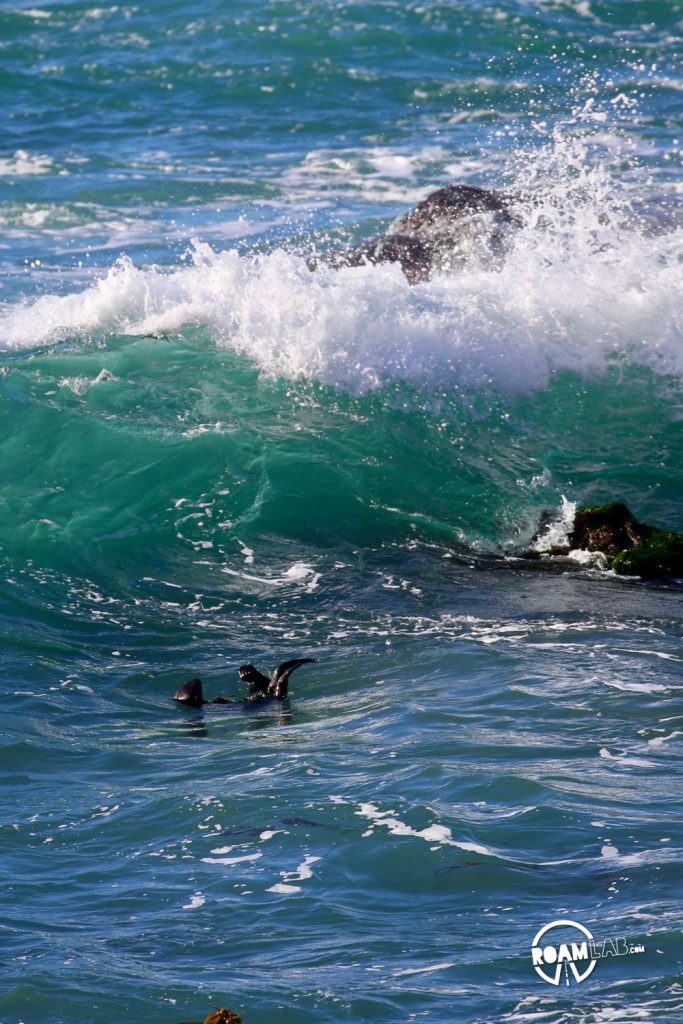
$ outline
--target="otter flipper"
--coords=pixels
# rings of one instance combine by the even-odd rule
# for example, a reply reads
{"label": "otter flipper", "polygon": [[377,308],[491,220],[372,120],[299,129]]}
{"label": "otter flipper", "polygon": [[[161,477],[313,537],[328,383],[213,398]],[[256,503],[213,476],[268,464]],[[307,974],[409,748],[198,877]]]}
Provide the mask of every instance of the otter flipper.
{"label": "otter flipper", "polygon": [[175,694],[173,699],[184,704],[189,707],[196,708],[201,707],[208,702],[204,699],[201,679],[195,678],[182,686]]}
{"label": "otter flipper", "polygon": [[287,696],[288,688],[288,681],[291,674],[300,666],[307,663],[313,663],[317,659],[307,658],[300,658],[287,661],[281,664],[273,671],[269,689],[269,693],[273,694],[277,699],[283,699]]}

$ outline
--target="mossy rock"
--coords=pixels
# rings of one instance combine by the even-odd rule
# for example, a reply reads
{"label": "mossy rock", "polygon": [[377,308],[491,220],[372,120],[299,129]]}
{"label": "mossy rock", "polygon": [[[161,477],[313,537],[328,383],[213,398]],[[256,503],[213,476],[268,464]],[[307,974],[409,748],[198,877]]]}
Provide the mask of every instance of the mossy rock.
{"label": "mossy rock", "polygon": [[619,556],[622,552],[638,547],[647,542],[656,530],[649,525],[639,522],[624,503],[613,502],[604,505],[583,508],[577,511],[572,531],[569,540],[571,548],[592,551],[599,551],[608,555]]}
{"label": "mossy rock", "polygon": [[569,539],[571,548],[601,552],[608,556],[610,568],[622,575],[632,575],[650,579],[673,577],[683,577],[683,534],[669,532],[639,521],[622,502],[614,502],[603,505],[583,508],[576,513],[574,525]]}
{"label": "mossy rock", "polygon": [[655,529],[647,542],[617,554],[612,561],[612,567],[617,573],[625,575],[634,575],[649,579],[672,577],[683,578],[683,535]]}

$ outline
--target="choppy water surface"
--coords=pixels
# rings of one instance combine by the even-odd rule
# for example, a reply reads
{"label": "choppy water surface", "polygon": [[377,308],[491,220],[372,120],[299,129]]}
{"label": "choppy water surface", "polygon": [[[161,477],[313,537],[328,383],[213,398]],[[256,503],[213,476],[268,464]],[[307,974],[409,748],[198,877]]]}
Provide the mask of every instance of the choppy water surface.
{"label": "choppy water surface", "polygon": [[[279,2],[95,6],[64,0],[39,6],[6,2],[0,11],[0,78],[5,130],[0,151],[0,395],[1,411],[0,618],[3,700],[1,1020],[9,1022],[199,1021],[217,1004],[239,1011],[246,1024],[429,1021],[610,1024],[682,1020],[680,907],[681,583],[646,584],[589,568],[535,568],[518,559],[545,508],[566,515],[572,504],[623,498],[643,520],[682,530],[680,95],[680,2],[329,3]],[[378,232],[435,186],[452,181],[518,190],[525,222],[502,268],[476,266],[411,287],[396,266],[309,270],[310,253]],[[600,960],[585,982],[550,986],[532,970],[531,941],[544,924],[567,918],[646,951]],[[184,711],[169,700],[181,682],[199,674],[209,694],[241,694],[236,667],[249,660],[265,669],[298,654],[319,659],[297,671],[286,704]]]}

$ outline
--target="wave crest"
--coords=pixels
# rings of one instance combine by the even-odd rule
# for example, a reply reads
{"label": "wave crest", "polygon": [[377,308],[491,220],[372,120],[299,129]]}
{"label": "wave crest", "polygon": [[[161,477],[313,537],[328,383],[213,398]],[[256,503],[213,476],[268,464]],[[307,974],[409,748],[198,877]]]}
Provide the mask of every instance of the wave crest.
{"label": "wave crest", "polygon": [[6,350],[37,346],[69,337],[111,333],[137,335],[204,327],[214,342],[250,357],[264,373],[291,378],[302,377],[360,392],[398,381],[479,387],[490,385],[509,393],[544,387],[553,371],[597,372],[615,355],[669,374],[683,371],[679,277],[682,228],[656,233],[643,229],[643,211],[610,205],[596,188],[586,199],[586,182],[578,182],[569,194],[551,188],[527,205],[524,224],[504,265],[495,272],[477,268],[410,287],[397,265],[310,270],[302,256],[282,250],[247,257],[196,241],[179,266],[170,270],[136,267],[126,256],[91,286],[67,296],[46,295],[27,305],[8,307],[0,319],[0,343]]}

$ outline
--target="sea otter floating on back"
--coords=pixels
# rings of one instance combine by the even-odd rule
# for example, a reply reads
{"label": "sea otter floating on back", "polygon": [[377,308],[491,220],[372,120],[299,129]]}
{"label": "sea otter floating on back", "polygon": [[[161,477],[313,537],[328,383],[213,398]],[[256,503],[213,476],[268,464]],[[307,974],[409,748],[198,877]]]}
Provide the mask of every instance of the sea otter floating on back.
{"label": "sea otter floating on back", "polygon": [[[281,663],[268,677],[251,664],[242,665],[239,669],[239,676],[241,680],[248,683],[250,699],[272,698],[278,700],[284,700],[288,693],[288,681],[292,673],[303,664],[316,662],[311,658],[298,658]],[[173,699],[191,708],[199,708],[207,704],[234,704],[233,698],[217,697],[210,701],[205,699],[203,693],[203,684],[199,678],[194,678],[182,686],[175,694]]]}

